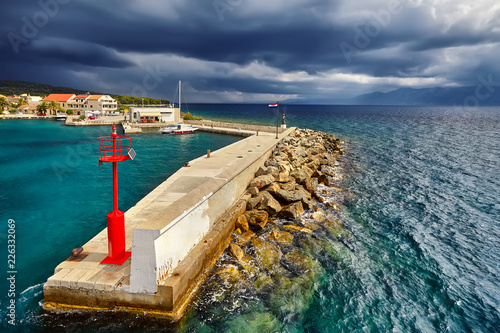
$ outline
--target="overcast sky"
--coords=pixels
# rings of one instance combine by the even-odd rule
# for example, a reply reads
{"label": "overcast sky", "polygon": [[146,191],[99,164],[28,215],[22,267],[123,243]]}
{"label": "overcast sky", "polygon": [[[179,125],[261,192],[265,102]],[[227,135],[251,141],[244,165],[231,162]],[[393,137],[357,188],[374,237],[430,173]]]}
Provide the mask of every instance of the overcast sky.
{"label": "overcast sky", "polygon": [[85,0],[3,0],[0,15],[0,79],[29,81],[120,94],[172,99],[178,80],[182,80],[189,102],[246,102],[297,101],[312,103],[335,103],[360,94],[376,91],[388,91],[403,87],[475,86],[480,76],[500,82],[500,3],[496,0],[345,0],[330,1],[316,0]]}

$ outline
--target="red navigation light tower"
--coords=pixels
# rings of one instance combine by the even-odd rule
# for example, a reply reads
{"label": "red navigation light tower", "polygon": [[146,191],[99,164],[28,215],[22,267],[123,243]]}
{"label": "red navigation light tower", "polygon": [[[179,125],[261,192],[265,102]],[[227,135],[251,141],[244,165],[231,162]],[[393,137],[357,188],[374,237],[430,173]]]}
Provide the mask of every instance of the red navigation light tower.
{"label": "red navigation light tower", "polygon": [[117,135],[115,124],[112,127],[112,133],[110,137],[98,137],[101,155],[99,162],[99,167],[104,162],[113,162],[113,199],[114,207],[113,211],[107,214],[108,253],[108,256],[100,263],[107,264],[112,264],[121,265],[129,257],[131,253],[125,250],[125,224],[124,212],[118,210],[118,195],[117,172],[117,162],[121,162],[135,157],[134,149],[130,149],[131,137]]}

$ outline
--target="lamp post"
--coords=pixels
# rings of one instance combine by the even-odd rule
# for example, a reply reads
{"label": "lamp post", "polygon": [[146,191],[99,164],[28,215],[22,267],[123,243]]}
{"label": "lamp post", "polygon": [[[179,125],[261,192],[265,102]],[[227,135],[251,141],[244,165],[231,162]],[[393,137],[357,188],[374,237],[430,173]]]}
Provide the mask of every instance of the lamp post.
{"label": "lamp post", "polygon": [[278,139],[278,135],[279,121],[279,101],[277,101],[277,115],[276,130],[276,139]]}
{"label": "lamp post", "polygon": [[99,159],[99,166],[104,162],[112,163],[113,177],[113,211],[107,214],[108,255],[101,263],[106,264],[112,264],[121,265],[129,257],[131,253],[125,250],[125,219],[123,211],[118,210],[118,193],[117,170],[117,163],[136,157],[133,149],[130,149],[131,138],[126,136],[118,136],[116,130],[116,126],[112,125],[112,133],[110,137],[99,137],[101,157]]}

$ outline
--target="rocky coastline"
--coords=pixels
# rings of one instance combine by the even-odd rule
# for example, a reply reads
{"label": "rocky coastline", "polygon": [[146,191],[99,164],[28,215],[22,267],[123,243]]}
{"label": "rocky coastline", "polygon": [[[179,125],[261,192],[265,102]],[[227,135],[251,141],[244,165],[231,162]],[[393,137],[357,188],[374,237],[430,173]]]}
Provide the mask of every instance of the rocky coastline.
{"label": "rocky coastline", "polygon": [[[254,308],[248,314],[254,322],[276,328],[278,318],[300,320],[300,314],[307,310],[325,267],[334,262],[341,264],[342,258],[349,250],[346,245],[353,237],[340,219],[343,204],[353,196],[343,187],[345,175],[344,168],[339,161],[344,153],[344,142],[326,133],[304,129],[298,129],[282,140],[273,151],[272,155],[256,173],[243,198],[246,202],[246,210],[236,218],[233,239],[219,260],[214,271],[205,287],[204,297],[210,297],[211,302],[231,302],[230,311],[243,312],[247,309]],[[241,301],[249,298],[249,302]],[[204,303],[202,299],[197,304]]]}

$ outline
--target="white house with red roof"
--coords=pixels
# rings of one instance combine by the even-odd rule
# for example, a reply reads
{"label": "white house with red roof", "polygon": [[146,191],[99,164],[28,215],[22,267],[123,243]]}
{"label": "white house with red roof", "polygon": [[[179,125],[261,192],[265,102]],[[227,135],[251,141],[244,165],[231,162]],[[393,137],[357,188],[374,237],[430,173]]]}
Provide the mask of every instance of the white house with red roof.
{"label": "white house with red roof", "polygon": [[[42,100],[44,101],[43,102],[50,103],[53,101],[55,101],[60,105],[58,106],[66,110],[68,107],[69,101],[77,95],[74,94],[50,94]],[[50,110],[51,113],[55,114],[58,110]]]}
{"label": "white house with red roof", "polygon": [[110,96],[108,95],[92,95],[88,98],[87,102],[88,106],[87,110],[94,111],[100,111],[104,113],[106,113],[113,112],[117,110],[117,101]]}
{"label": "white house with red roof", "polygon": [[51,94],[42,101],[49,103],[54,100],[54,101],[58,102],[60,107],[66,110],[70,109],[74,111],[78,115],[82,114],[86,111],[98,111],[105,113],[113,112],[117,110],[117,101],[108,95],[93,95],[87,94],[83,95],[67,94]]}
{"label": "white house with red roof", "polygon": [[79,115],[84,113],[82,112],[88,109],[88,100],[91,96],[90,94],[87,94],[83,95],[77,95],[69,101],[68,105],[68,109],[72,109],[75,113]]}

